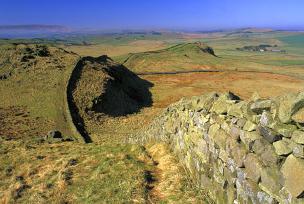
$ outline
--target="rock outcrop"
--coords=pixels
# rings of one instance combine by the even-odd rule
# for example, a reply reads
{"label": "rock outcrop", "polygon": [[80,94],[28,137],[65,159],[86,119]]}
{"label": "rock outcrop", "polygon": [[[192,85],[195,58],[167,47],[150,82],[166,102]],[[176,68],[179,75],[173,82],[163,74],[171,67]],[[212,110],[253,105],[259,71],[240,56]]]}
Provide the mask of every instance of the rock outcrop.
{"label": "rock outcrop", "polygon": [[243,101],[231,93],[222,94],[211,93],[189,99],[183,99],[167,108],[149,127],[130,138],[131,142],[145,143],[151,141],[161,141],[169,143],[189,172],[194,182],[201,188],[205,189],[213,200],[218,203],[304,203],[304,167],[303,140],[304,134],[303,125],[297,116],[304,106],[304,93],[290,94],[285,96],[267,99],[263,99],[256,96],[250,101]]}

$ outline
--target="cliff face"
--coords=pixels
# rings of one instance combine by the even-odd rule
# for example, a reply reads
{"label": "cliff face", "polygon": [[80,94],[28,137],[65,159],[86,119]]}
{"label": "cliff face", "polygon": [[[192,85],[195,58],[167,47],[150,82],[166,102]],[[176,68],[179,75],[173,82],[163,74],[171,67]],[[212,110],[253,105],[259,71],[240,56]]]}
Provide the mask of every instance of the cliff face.
{"label": "cliff face", "polygon": [[189,99],[183,99],[177,103],[170,106],[153,122],[149,128],[129,139],[133,142],[144,143],[150,141],[163,141],[170,144],[198,186],[207,190],[211,198],[218,203],[302,203],[304,194],[304,117],[304,93],[293,94],[267,99],[262,99],[255,95],[250,102],[243,101],[231,93],[221,94],[212,93]]}

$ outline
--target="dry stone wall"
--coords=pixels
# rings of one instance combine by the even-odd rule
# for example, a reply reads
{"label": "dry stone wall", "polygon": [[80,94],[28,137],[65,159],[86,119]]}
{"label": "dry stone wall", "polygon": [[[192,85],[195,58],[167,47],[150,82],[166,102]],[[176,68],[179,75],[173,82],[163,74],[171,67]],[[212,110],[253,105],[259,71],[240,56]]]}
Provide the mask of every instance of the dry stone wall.
{"label": "dry stone wall", "polygon": [[131,141],[143,143],[151,141],[161,141],[169,143],[189,172],[194,182],[201,188],[205,189],[213,200],[218,203],[304,203],[304,101],[304,92],[296,94],[290,94],[274,98],[262,99],[257,95],[253,96],[251,101],[243,101],[231,93],[220,94],[211,93],[200,96],[182,100],[170,106],[145,130],[130,139]]}

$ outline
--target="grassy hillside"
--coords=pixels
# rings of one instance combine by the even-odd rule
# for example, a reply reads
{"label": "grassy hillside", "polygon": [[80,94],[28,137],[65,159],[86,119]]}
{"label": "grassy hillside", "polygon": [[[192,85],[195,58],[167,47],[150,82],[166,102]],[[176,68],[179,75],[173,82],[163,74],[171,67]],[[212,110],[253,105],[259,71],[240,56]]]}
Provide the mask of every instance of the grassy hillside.
{"label": "grassy hillside", "polygon": [[178,44],[174,46],[168,48],[155,51],[151,51],[139,53],[133,53],[123,56],[113,58],[133,71],[138,72],[148,72],[171,71],[178,71],[194,69],[207,69],[209,64],[217,63],[218,60],[214,53],[213,49],[202,43],[197,42],[195,43],[186,43]]}
{"label": "grassy hillside", "polygon": [[[113,125],[107,126],[103,120],[94,126],[98,129],[87,126],[88,130],[106,129],[108,134],[98,134],[99,141],[84,145],[80,138],[76,138],[71,128],[66,103],[66,95],[67,83],[75,66],[80,64],[84,69],[80,69],[81,80],[75,80],[78,89],[72,91],[78,104],[83,110],[82,115],[90,109],[101,114],[107,114],[109,119],[118,123],[129,120],[128,116],[123,116],[118,119],[103,109],[111,106],[115,114],[120,113],[124,115],[130,111],[128,106],[124,107],[116,106],[127,98],[132,105],[137,106],[146,104],[141,99],[142,94],[141,79],[125,68],[115,63],[106,57],[94,58],[84,58],[88,60],[79,61],[79,56],[59,48],[43,45],[8,44],[0,47],[0,89],[1,93],[0,112],[0,203],[139,203],[172,202],[176,201],[201,203],[206,199],[201,192],[192,187],[183,168],[171,154],[167,147],[150,145],[146,147],[139,145],[124,144],[126,133],[119,135],[115,131],[121,131],[120,126]],[[63,135],[63,139],[60,135],[47,133],[51,130],[59,130]],[[163,148],[162,152],[154,153],[155,149],[159,150]],[[125,128],[131,130],[129,123]],[[168,163],[170,168],[163,169]],[[108,95],[104,95],[108,91],[112,92]],[[139,95],[134,94],[137,89]],[[123,108],[117,112],[117,108]],[[101,101],[97,100],[99,96]]]}
{"label": "grassy hillside", "polygon": [[57,129],[66,135],[72,136],[72,132],[70,131],[65,110],[65,93],[67,81],[79,57],[78,55],[70,53],[58,48],[41,45],[29,45],[20,44],[16,45],[10,45],[0,46],[0,51],[1,55],[0,62],[0,74],[2,78],[0,85],[1,98],[0,103],[0,112],[5,119],[0,123],[9,124],[13,122],[14,126],[10,128],[2,125],[2,130],[1,134],[6,135],[6,137],[17,138],[29,137],[31,139],[35,138],[39,139],[44,137],[49,130]]}

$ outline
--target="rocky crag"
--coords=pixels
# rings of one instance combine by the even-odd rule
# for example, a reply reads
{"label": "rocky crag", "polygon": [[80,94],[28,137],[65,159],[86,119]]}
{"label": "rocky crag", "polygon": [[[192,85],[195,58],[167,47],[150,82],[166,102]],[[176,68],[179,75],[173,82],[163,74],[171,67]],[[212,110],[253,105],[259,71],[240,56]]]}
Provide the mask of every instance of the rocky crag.
{"label": "rocky crag", "polygon": [[206,190],[211,198],[217,203],[304,203],[304,197],[304,99],[304,92],[296,94],[290,94],[274,98],[264,99],[254,95],[250,101],[244,101],[232,93],[219,94],[211,93],[189,99],[183,99],[167,108],[149,127],[130,138],[131,142],[144,143],[154,141],[162,141],[170,144],[172,148],[186,168],[197,186]]}

